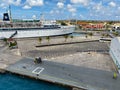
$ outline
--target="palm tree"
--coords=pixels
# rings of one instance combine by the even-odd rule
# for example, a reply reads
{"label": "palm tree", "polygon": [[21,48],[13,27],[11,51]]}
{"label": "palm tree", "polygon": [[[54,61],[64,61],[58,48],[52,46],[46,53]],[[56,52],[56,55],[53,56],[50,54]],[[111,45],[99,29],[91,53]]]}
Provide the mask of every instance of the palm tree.
{"label": "palm tree", "polygon": [[102,35],[102,39],[105,35],[105,33],[100,34]]}
{"label": "palm tree", "polygon": [[40,45],[42,41],[42,38],[40,36],[39,39]]}
{"label": "palm tree", "polygon": [[7,38],[4,38],[3,40],[7,45]]}
{"label": "palm tree", "polygon": [[109,37],[109,36],[108,32],[105,36],[108,37]]}
{"label": "palm tree", "polygon": [[3,41],[7,42],[7,38],[4,38]]}
{"label": "palm tree", "polygon": [[92,39],[93,33],[91,32],[87,34],[90,36],[91,36]]}
{"label": "palm tree", "polygon": [[113,32],[114,35],[117,36],[120,34],[117,32]]}
{"label": "palm tree", "polygon": [[69,37],[73,40],[74,37],[72,36]]}
{"label": "palm tree", "polygon": [[108,24],[105,25],[107,31],[108,30],[109,30],[110,25]]}
{"label": "palm tree", "polygon": [[50,39],[49,35],[48,37],[47,35],[46,40],[48,40],[48,44],[50,40]]}
{"label": "palm tree", "polygon": [[68,35],[64,35],[65,41],[66,43],[68,36]]}
{"label": "palm tree", "polygon": [[85,37],[87,38],[88,36],[86,33]]}

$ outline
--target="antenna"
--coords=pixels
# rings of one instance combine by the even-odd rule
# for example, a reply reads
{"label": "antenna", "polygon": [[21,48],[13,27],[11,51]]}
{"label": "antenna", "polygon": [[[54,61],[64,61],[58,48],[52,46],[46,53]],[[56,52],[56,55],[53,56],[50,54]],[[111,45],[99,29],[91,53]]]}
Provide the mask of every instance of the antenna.
{"label": "antenna", "polygon": [[10,18],[10,22],[12,22],[11,10],[11,6],[9,4],[9,12]]}

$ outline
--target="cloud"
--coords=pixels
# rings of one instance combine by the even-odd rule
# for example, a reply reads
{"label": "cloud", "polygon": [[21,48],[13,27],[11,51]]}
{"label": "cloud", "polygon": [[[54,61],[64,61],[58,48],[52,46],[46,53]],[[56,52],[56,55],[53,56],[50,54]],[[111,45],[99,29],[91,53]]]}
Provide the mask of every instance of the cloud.
{"label": "cloud", "polygon": [[0,13],[0,16],[3,16],[3,13]]}
{"label": "cloud", "polygon": [[0,3],[0,7],[5,8],[9,6],[7,5],[13,4],[11,5],[19,6],[20,5],[22,0],[1,0]]}
{"label": "cloud", "polygon": [[76,16],[76,13],[72,13],[72,16]]}
{"label": "cloud", "polygon": [[74,12],[76,12],[76,8],[72,8],[68,9],[68,10],[73,13]]}
{"label": "cloud", "polygon": [[100,11],[104,10],[104,5],[103,7],[102,2],[98,2],[100,3],[95,3],[91,6],[95,6],[93,7],[91,8],[96,12],[102,12]]}
{"label": "cloud", "polygon": [[56,14],[60,14],[61,12],[60,11],[56,9],[57,10],[51,10],[49,13],[52,15]]}
{"label": "cloud", "polygon": [[80,18],[83,19],[85,17],[81,14],[80,13]]}
{"label": "cloud", "polygon": [[6,4],[4,3],[2,3],[1,2],[0,7],[5,8],[6,8]]}
{"label": "cloud", "polygon": [[35,20],[37,17],[36,15],[33,15],[32,18],[33,19]]}
{"label": "cloud", "polygon": [[40,6],[44,5],[44,1],[42,0],[26,0],[26,5],[28,5],[32,7],[33,6]]}
{"label": "cloud", "polygon": [[[10,4],[12,8],[16,8],[15,10],[21,9],[20,10],[22,9],[20,8],[27,9],[31,9],[29,14],[30,15],[27,15],[26,16],[27,19],[28,17],[29,16],[29,18],[32,18],[32,13],[36,14],[35,15],[39,14],[39,10],[41,10],[41,12],[45,12],[49,13],[48,15],[51,19],[52,14],[53,15],[56,17],[60,16],[61,18],[64,15],[66,18],[69,14],[71,16],[75,16],[82,19],[107,19],[105,20],[110,19],[116,19],[116,17],[120,16],[120,4],[119,6],[120,0],[0,0],[0,6],[1,10],[0,12],[4,12],[2,11],[8,9],[8,5]],[[43,8],[38,8],[41,6],[43,6]],[[19,17],[22,17],[22,15],[19,15]],[[36,7],[37,8],[33,8],[32,10],[32,7]],[[34,13],[36,9],[36,11],[38,12]],[[24,16],[24,10],[22,14],[23,14]],[[17,15],[14,17],[18,17]],[[28,14],[29,13],[25,13],[26,14]],[[28,10],[27,12],[29,12]],[[51,16],[49,16],[50,14]],[[18,6],[20,7],[17,7]],[[14,9],[13,10],[14,12]],[[119,19],[120,21],[120,18]]]}
{"label": "cloud", "polygon": [[109,6],[114,7],[116,7],[116,3],[111,1],[109,4]]}
{"label": "cloud", "polygon": [[118,7],[118,10],[120,10],[120,7]]}
{"label": "cloud", "polygon": [[50,14],[54,14],[54,11],[52,10],[51,9]]}
{"label": "cloud", "polygon": [[[5,1],[6,3],[8,3],[8,4],[12,4],[17,6],[21,4],[21,0],[6,0],[6,1],[5,0],[2,0]],[[7,1],[7,2],[6,1]]]}
{"label": "cloud", "polygon": [[54,11],[58,14],[61,12],[58,10]]}
{"label": "cloud", "polygon": [[60,2],[58,2],[57,5],[58,8],[63,8],[64,7],[64,3]]}
{"label": "cloud", "polygon": [[80,4],[86,5],[85,6],[89,4],[90,0],[71,0],[71,3],[77,4],[81,3]]}
{"label": "cloud", "polygon": [[75,8],[70,4],[68,4],[67,7],[68,11],[74,13],[77,11],[76,8]]}
{"label": "cloud", "polygon": [[25,9],[31,9],[31,6],[27,5],[26,4],[25,6],[21,8]]}
{"label": "cloud", "polygon": [[120,15],[119,11],[119,7],[116,3],[118,2],[114,3],[116,2],[112,2],[109,0],[110,1],[106,1],[102,2],[104,1],[99,1],[90,3],[88,7],[90,8],[87,8],[88,10],[87,14],[85,16],[89,15],[90,17],[90,18],[102,20],[109,20],[116,19],[116,17],[114,17]]}
{"label": "cloud", "polygon": [[72,8],[72,6],[73,5],[69,4],[67,6],[68,9]]}

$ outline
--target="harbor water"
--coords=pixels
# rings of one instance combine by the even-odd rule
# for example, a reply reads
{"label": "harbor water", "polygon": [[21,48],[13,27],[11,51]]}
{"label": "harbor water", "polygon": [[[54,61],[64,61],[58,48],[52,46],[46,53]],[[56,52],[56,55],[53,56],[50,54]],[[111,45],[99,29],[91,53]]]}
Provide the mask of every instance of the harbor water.
{"label": "harbor water", "polygon": [[38,80],[32,79],[25,77],[12,74],[7,73],[5,74],[0,74],[0,90],[70,90],[70,88],[61,86],[59,85],[53,84],[46,82],[45,82]]}
{"label": "harbor water", "polygon": [[86,34],[85,33],[81,33],[73,32],[74,33],[70,34],[70,36],[79,37],[85,36]]}

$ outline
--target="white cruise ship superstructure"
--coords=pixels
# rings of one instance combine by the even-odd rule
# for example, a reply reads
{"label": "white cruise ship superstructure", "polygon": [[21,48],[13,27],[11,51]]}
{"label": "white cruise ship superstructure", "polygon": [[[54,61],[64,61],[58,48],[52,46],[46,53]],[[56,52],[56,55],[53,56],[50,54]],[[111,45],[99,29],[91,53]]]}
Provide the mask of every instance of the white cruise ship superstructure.
{"label": "white cruise ship superstructure", "polygon": [[5,13],[4,16],[3,20],[6,20],[2,22],[0,22],[0,39],[5,38],[11,38],[9,37],[19,38],[34,37],[39,37],[48,36],[52,36],[63,35],[73,33],[75,29],[75,26],[74,25],[64,26],[58,24],[57,25],[55,20],[53,21],[48,21],[32,22],[9,22],[9,17],[7,13]]}

